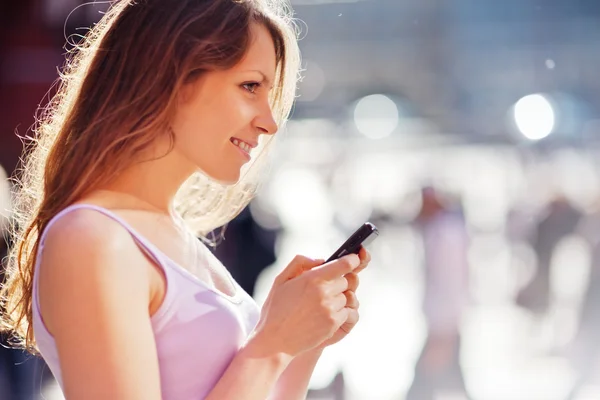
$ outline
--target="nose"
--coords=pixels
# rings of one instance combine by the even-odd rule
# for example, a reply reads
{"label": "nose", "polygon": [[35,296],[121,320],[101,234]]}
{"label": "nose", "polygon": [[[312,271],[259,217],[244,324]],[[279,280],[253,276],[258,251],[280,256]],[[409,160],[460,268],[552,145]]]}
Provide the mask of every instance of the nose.
{"label": "nose", "polygon": [[272,110],[270,106],[265,107],[263,112],[258,115],[255,121],[255,124],[260,133],[263,134],[272,135],[276,133],[278,129],[278,125],[274,118]]}

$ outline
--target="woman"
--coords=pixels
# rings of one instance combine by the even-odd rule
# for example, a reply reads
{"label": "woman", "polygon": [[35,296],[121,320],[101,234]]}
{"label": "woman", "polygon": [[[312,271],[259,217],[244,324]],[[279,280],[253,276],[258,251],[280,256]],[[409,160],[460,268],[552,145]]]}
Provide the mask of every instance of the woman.
{"label": "woman", "polygon": [[357,322],[356,273],[370,261],[366,251],[327,264],[298,255],[278,277],[261,311],[194,234],[204,234],[228,221],[245,206],[252,195],[257,168],[255,161],[289,113],[295,90],[299,56],[287,5],[263,0],[125,0],[117,2],[88,36],[62,78],[62,87],[38,125],[36,145],[28,157],[16,206],[19,230],[10,259],[7,282],[3,290],[5,328],[14,331],[24,347],[41,353],[60,384],[67,399],[289,399],[304,398],[310,374],[323,348],[342,339]]}

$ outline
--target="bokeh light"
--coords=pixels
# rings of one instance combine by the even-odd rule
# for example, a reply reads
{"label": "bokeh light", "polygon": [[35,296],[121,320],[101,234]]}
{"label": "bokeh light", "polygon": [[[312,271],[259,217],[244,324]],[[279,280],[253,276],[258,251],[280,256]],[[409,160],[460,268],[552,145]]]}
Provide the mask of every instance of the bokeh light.
{"label": "bokeh light", "polygon": [[529,140],[540,140],[550,135],[554,129],[556,116],[552,103],[543,95],[539,94],[533,94],[521,98],[514,106],[513,114],[516,125],[520,132]]}
{"label": "bokeh light", "polygon": [[354,120],[357,130],[369,139],[379,139],[390,135],[397,128],[399,121],[399,111],[397,105],[390,97],[380,94],[375,94],[364,97],[357,102],[354,111]]}

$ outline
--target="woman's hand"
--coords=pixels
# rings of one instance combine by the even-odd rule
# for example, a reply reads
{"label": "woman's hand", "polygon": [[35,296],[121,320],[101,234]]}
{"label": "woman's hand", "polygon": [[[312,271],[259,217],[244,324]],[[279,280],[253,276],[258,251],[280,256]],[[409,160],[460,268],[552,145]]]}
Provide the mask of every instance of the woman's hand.
{"label": "woman's hand", "polygon": [[260,321],[251,340],[265,346],[272,352],[295,356],[306,351],[320,347],[325,342],[333,337],[344,324],[351,323],[344,328],[354,325],[354,308],[347,307],[348,300],[352,296],[346,293],[350,288],[350,283],[355,281],[353,277],[347,278],[348,274],[352,274],[358,268],[365,268],[357,255],[352,254],[323,265],[321,260],[314,260],[298,255],[276,279],[263,308]]}

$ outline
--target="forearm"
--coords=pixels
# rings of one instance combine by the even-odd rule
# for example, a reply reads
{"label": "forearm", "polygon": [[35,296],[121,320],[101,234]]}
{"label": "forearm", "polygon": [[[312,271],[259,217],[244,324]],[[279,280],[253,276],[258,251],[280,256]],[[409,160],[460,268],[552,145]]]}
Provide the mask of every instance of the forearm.
{"label": "forearm", "polygon": [[241,399],[250,400],[264,400],[268,399],[274,388],[276,383],[288,365],[292,363],[292,358],[286,355],[269,353],[264,346],[250,342],[245,347],[240,350],[214,388],[206,398],[206,400],[237,400]]}
{"label": "forearm", "polygon": [[306,399],[309,382],[315,367],[322,353],[322,350],[313,350],[296,357],[288,366],[282,374],[276,384],[271,396],[269,400],[302,400]]}

